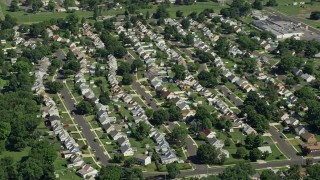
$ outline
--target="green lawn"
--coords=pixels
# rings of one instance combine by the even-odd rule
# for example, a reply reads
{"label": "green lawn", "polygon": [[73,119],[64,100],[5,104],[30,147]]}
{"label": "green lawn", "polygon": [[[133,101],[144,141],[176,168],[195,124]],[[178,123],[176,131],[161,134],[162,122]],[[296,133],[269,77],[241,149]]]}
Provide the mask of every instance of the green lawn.
{"label": "green lawn", "polygon": [[30,152],[31,147],[26,147],[23,151],[19,152],[9,151],[5,151],[0,154],[0,158],[6,157],[7,156],[12,157],[15,162],[19,162],[24,156],[28,156],[29,150]]}

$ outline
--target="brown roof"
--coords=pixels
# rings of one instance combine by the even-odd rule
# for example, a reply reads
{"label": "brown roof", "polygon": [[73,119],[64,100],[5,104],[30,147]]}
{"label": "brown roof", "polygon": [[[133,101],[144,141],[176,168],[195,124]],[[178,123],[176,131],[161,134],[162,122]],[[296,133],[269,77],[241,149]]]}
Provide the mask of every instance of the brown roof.
{"label": "brown roof", "polygon": [[300,137],[306,140],[311,139],[309,138],[314,138],[314,135],[308,132],[304,132],[306,133],[303,133],[299,136],[302,136]]}
{"label": "brown roof", "polygon": [[202,132],[207,136],[211,133],[211,131],[207,129],[204,129]]}

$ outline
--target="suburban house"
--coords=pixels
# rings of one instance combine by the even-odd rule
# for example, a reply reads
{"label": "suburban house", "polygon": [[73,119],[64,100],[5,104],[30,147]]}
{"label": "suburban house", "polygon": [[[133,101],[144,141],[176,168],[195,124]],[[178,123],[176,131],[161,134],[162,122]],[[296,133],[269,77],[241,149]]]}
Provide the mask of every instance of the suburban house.
{"label": "suburban house", "polygon": [[252,134],[252,133],[256,134],[256,132],[252,127],[247,124],[244,124],[243,127],[242,131],[247,135]]}
{"label": "suburban house", "polygon": [[160,156],[161,163],[164,164],[169,164],[174,162],[179,160],[178,159],[176,155],[170,150],[168,150],[164,155]]}
{"label": "suburban house", "polygon": [[301,126],[297,126],[299,127],[295,127],[294,130],[297,135],[300,135],[306,131],[305,127]]}
{"label": "suburban house", "polygon": [[309,144],[313,144],[317,142],[317,140],[314,134],[312,134],[308,132],[303,132],[305,133],[300,134],[300,138],[301,137],[303,141],[307,142]]}
{"label": "suburban house", "polygon": [[150,164],[151,164],[151,156],[149,156],[142,154],[138,154],[134,156],[137,160],[140,165],[145,165],[143,166]]}
{"label": "suburban house", "polygon": [[76,172],[83,178],[85,178],[96,177],[98,173],[98,170],[94,169],[94,168],[87,164],[83,164],[79,170]]}
{"label": "suburban house", "polygon": [[121,146],[120,149],[121,153],[126,157],[129,156],[133,156],[134,154],[133,148],[132,147],[125,144],[126,145]]}
{"label": "suburban house", "polygon": [[208,138],[214,138],[215,136],[215,132],[213,132],[208,129],[205,129],[201,132]]}
{"label": "suburban house", "polygon": [[84,162],[82,158],[78,155],[77,154],[73,154],[73,156],[72,154],[69,160],[69,163],[67,165],[68,168],[75,167],[80,167],[83,163],[84,165]]}
{"label": "suburban house", "polygon": [[209,138],[208,140],[209,144],[213,145],[215,148],[220,149],[218,148],[223,148],[224,146],[224,142],[223,141],[218,139],[214,137],[213,138]]}
{"label": "suburban house", "polygon": [[258,147],[258,151],[259,149],[262,153],[267,152],[270,154],[272,153],[271,147],[269,146],[261,146],[263,147]]}

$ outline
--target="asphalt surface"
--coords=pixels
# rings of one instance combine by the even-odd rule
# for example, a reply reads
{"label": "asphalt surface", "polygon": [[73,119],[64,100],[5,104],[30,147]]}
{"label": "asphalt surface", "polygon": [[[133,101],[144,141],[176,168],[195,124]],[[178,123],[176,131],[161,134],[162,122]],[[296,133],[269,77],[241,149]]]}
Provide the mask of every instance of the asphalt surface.
{"label": "asphalt surface", "polygon": [[[75,114],[72,114],[76,123],[81,127],[82,127],[81,130],[89,145],[93,151],[94,154],[103,165],[105,165],[109,164],[108,160],[102,149],[99,145],[99,143],[94,141],[95,137],[91,131],[90,129],[91,129],[89,125],[86,122],[82,115],[77,114],[77,111],[74,104],[75,104],[74,100],[73,100],[71,95],[69,94],[68,90],[64,85],[64,87],[61,92],[62,97],[66,106],[71,114],[72,111]],[[58,73],[57,80],[59,82],[63,82],[62,76],[59,74]]]}
{"label": "asphalt surface", "polygon": [[238,99],[235,95],[224,86],[220,85],[218,85],[217,88],[220,92],[230,100],[235,106],[240,107],[243,105],[242,101]]}
{"label": "asphalt surface", "polygon": [[270,125],[269,132],[272,136],[272,137],[277,143],[277,144],[281,151],[291,159],[294,160],[302,160],[302,157],[297,155],[297,152],[289,145],[287,143],[284,138],[281,134],[275,127],[271,126]]}
{"label": "asphalt surface", "polygon": [[[148,93],[146,92],[144,88],[140,87],[142,86],[139,82],[138,83],[136,78],[134,75],[133,81],[131,85],[132,87],[136,92],[138,94],[143,98],[152,109],[157,110],[159,109],[158,105],[153,101],[153,97]],[[131,65],[134,59],[129,53],[126,57],[126,59]]]}

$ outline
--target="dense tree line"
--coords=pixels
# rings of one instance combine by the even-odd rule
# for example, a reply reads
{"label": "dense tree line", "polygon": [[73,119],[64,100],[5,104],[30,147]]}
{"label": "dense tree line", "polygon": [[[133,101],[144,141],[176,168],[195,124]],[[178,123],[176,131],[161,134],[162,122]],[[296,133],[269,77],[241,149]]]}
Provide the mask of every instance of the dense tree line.
{"label": "dense tree line", "polygon": [[243,16],[248,16],[251,11],[251,6],[248,1],[247,3],[245,0],[234,0],[230,5],[230,7],[229,8],[225,8],[221,9],[220,14],[226,17],[228,17],[235,18]]}
{"label": "dense tree line", "polygon": [[294,52],[297,54],[304,52],[304,56],[309,58],[314,57],[314,55],[320,52],[320,44],[318,41],[314,40],[308,40],[310,41],[304,40],[296,40],[292,38],[289,38],[284,41],[280,42],[276,50],[277,51],[279,51],[280,55],[283,56],[284,56],[291,53],[289,52]]}
{"label": "dense tree line", "polygon": [[106,167],[102,167],[99,174],[98,180],[116,180],[120,179],[137,180],[142,180],[143,178],[143,174],[140,168],[128,168],[122,169],[121,167],[117,166],[104,166]]}
{"label": "dense tree line", "polygon": [[279,118],[279,113],[275,105],[273,104],[268,105],[266,101],[260,98],[258,94],[256,92],[250,91],[245,101],[244,102],[244,108],[242,108],[242,113],[246,115],[249,120],[249,122],[257,131],[262,132],[267,129],[269,128],[269,121],[270,119],[274,120],[278,120]]}

